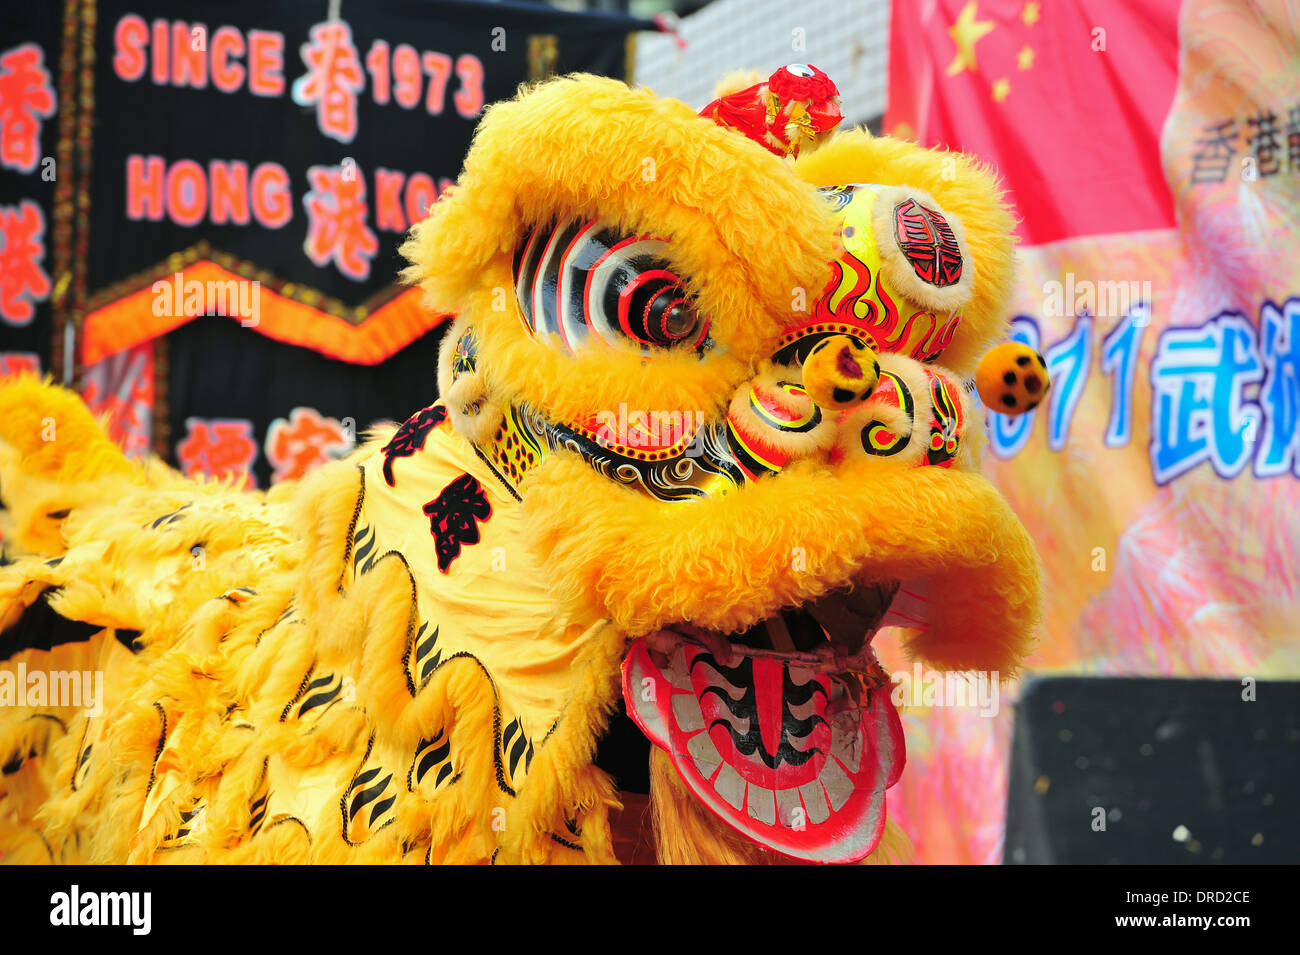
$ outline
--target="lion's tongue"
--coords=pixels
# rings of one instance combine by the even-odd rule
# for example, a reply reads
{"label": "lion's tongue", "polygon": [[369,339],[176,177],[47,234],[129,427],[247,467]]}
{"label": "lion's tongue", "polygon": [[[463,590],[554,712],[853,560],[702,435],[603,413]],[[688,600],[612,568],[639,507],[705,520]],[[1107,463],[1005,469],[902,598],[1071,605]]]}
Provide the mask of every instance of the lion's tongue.
{"label": "lion's tongue", "polygon": [[[685,639],[651,653],[644,638],[634,643],[623,664],[623,689],[628,712],[653,743],[666,751],[687,787],[720,818],[756,843],[797,859],[816,862],[856,862],[870,853],[878,843],[885,819],[885,790],[896,781],[905,761],[901,728],[886,685],[856,700],[843,679],[764,657],[734,657],[724,665],[710,649]],[[662,668],[653,658],[668,659]]]}

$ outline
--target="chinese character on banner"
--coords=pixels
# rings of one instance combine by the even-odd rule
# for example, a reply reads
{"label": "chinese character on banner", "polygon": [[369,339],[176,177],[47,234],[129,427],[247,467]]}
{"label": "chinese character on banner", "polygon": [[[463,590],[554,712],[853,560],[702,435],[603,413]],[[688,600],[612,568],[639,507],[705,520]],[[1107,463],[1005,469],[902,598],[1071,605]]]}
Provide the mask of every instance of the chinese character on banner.
{"label": "chinese character on banner", "polygon": [[108,357],[86,368],[82,390],[83,401],[97,417],[108,415],[108,435],[130,458],[144,458],[150,452],[154,398],[153,343],[147,343]]}
{"label": "chinese character on banner", "polygon": [[1300,298],[1290,298],[1279,308],[1272,302],[1266,303],[1261,312],[1261,350],[1267,374],[1260,389],[1260,401],[1265,413],[1265,425],[1261,437],[1261,448],[1255,464],[1255,474],[1261,477],[1272,477],[1291,473],[1300,478]]}
{"label": "chinese character on banner", "polygon": [[35,353],[25,352],[0,352],[0,378],[7,376],[23,374],[39,374],[40,368],[39,356]]}
{"label": "chinese character on banner", "polygon": [[53,116],[56,110],[56,99],[49,75],[43,64],[43,51],[35,43],[26,43],[0,54],[0,165],[27,173],[32,171],[40,158],[40,136],[42,120]]}
{"label": "chinese character on banner", "polygon": [[257,444],[253,437],[253,426],[251,421],[244,419],[214,419],[191,417],[186,419],[187,435],[176,446],[177,457],[184,474],[193,477],[236,478],[235,486],[242,489],[251,489],[254,485],[251,468],[257,454]]}
{"label": "chinese character on banner", "polygon": [[272,483],[301,478],[314,468],[338,457],[352,448],[355,440],[351,430],[335,419],[323,416],[313,408],[299,407],[292,410],[288,419],[277,418],[269,426],[265,443],[266,458],[274,469]]}
{"label": "chinese character on banner", "polygon": [[356,281],[362,281],[369,277],[371,260],[379,249],[378,240],[366,223],[367,211],[365,184],[355,163],[341,166],[312,166],[307,170],[311,188],[303,198],[309,220],[304,249],[309,259],[320,268],[332,261],[343,275]]}
{"label": "chinese character on banner", "polygon": [[22,326],[30,323],[35,313],[34,303],[45,300],[51,290],[50,278],[42,268],[45,253],[43,239],[45,224],[42,211],[36,203],[25,199],[19,206],[0,206],[0,319],[11,325]]}
{"label": "chinese character on banner", "polygon": [[1279,154],[1281,147],[1277,124],[1278,118],[1271,110],[1263,109],[1256,115],[1248,118],[1247,122],[1251,130],[1249,142],[1257,164],[1258,175],[1265,177],[1275,175],[1281,170]]}
{"label": "chinese character on banner", "polygon": [[1208,460],[1220,477],[1231,478],[1239,474],[1251,457],[1258,438],[1261,410],[1257,404],[1244,400],[1244,386],[1261,380],[1263,371],[1253,326],[1239,313],[1226,312],[1199,327],[1167,329],[1161,336],[1151,368],[1152,394],[1151,455],[1154,478],[1161,485]]}
{"label": "chinese character on banner", "polygon": [[1289,111],[1286,131],[1289,168],[1291,172],[1300,174],[1300,106],[1294,106]]}
{"label": "chinese character on banner", "polygon": [[339,21],[315,24],[310,31],[310,41],[299,48],[308,72],[293,83],[292,94],[294,101],[300,105],[315,105],[317,109],[317,123],[322,134],[343,143],[351,143],[358,130],[357,95],[364,87],[362,66],[347,23]]}
{"label": "chinese character on banner", "polygon": [[1192,155],[1193,167],[1191,181],[1195,183],[1214,182],[1222,182],[1228,172],[1230,163],[1236,152],[1237,130],[1232,120],[1226,120],[1216,125],[1208,125],[1204,127],[1202,135],[1197,141],[1195,150]]}

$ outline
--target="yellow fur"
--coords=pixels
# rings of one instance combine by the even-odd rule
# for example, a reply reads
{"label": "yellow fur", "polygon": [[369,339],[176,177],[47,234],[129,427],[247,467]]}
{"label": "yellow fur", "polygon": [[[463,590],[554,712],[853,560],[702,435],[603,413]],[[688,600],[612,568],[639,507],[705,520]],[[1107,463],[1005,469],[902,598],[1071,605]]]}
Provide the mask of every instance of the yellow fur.
{"label": "yellow fur", "polygon": [[139,471],[104,434],[75,392],[63,389],[52,390],[34,376],[25,375],[12,378],[0,394],[0,437],[26,461],[26,469],[57,482],[71,482],[109,475],[133,476]]}
{"label": "yellow fur", "polygon": [[[847,462],[836,471],[806,461],[790,467],[777,479],[756,482],[734,493],[671,509],[606,483],[582,463],[556,457],[530,477],[524,507],[529,533],[556,574],[554,585],[566,600],[586,603],[592,614],[607,616],[628,634],[641,635],[681,620],[723,632],[741,631],[784,607],[800,605],[850,581],[932,577],[945,600],[935,602],[929,630],[911,644],[917,655],[939,668],[1016,670],[1037,628],[1039,572],[1034,546],[1000,494],[982,477],[953,470],[877,468],[874,461]],[[577,528],[568,519],[578,500],[588,516]]]}
{"label": "yellow fur", "polygon": [[718,99],[751,87],[763,82],[767,78],[755,69],[737,69],[724,74],[714,86],[713,98]]}
{"label": "yellow fur", "polygon": [[[6,823],[4,858],[82,862],[345,861],[484,861],[498,842],[494,811],[509,811],[507,861],[615,861],[608,840],[608,811],[618,805],[607,777],[590,764],[615,696],[624,636],[608,627],[574,662],[570,705],[543,746],[518,801],[483,798],[496,789],[492,756],[497,720],[490,677],[469,659],[446,661],[413,699],[391,662],[402,658],[409,636],[408,577],[399,560],[386,556],[347,590],[341,587],[347,531],[359,504],[356,464],[348,459],[321,469],[305,480],[288,507],[251,494],[167,478],[158,489],[98,474],[102,461],[85,469],[88,480],[59,487],[82,492],[61,526],[60,562],[21,559],[0,573],[0,613],[12,620],[46,589],[53,609],[73,619],[142,630],[136,658],[106,632],[89,642],[47,652],[26,651],[0,665],[0,670],[101,668],[111,691],[102,716],[90,718],[80,708],[19,707],[0,714],[0,762],[35,752],[0,788]],[[297,822],[291,815],[265,819],[265,835],[249,833],[249,803],[265,786],[267,765],[279,773],[278,793],[295,778],[330,778],[341,792],[370,756],[403,768],[417,740],[454,725],[457,740],[488,742],[458,749],[457,778],[431,803],[405,801],[394,825],[351,847],[336,835],[337,802]],[[367,709],[336,705],[314,722],[284,719],[280,712],[303,673],[346,673]],[[587,855],[563,847],[549,837],[573,805]],[[50,456],[11,457],[0,478],[10,488],[11,478],[55,467]],[[202,804],[203,833],[172,849],[167,845],[196,801]],[[63,408],[67,392],[43,386],[23,396],[34,411]],[[174,531],[141,535],[140,528],[184,506]],[[95,755],[75,789],[68,786],[88,742]],[[291,602],[303,623],[282,622]],[[202,566],[197,565],[190,545],[202,540]]]}

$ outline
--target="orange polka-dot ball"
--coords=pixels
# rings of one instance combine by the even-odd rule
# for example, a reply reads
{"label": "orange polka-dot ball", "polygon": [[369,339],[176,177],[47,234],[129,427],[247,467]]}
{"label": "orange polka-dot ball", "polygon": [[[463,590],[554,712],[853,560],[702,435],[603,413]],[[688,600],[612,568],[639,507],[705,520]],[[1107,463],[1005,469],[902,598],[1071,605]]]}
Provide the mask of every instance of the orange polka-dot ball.
{"label": "orange polka-dot ball", "polygon": [[982,401],[989,409],[1008,415],[1017,415],[1035,409],[1052,386],[1044,358],[1029,346],[1019,342],[1007,342],[992,348],[981,360],[976,373],[976,387]]}

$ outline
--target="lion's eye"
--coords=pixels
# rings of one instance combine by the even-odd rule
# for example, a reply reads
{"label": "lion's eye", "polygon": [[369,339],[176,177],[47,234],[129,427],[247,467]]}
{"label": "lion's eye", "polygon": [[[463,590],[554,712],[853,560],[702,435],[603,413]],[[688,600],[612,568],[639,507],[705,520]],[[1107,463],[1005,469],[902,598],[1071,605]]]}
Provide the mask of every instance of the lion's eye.
{"label": "lion's eye", "polygon": [[682,279],[677,275],[668,257],[668,242],[651,236],[626,234],[597,221],[572,220],[532,229],[521,238],[514,255],[514,280],[521,316],[531,332],[557,334],[568,349],[575,350],[595,341],[633,341],[648,353],[684,343],[700,348],[706,345],[709,321],[698,312]]}
{"label": "lion's eye", "polygon": [[668,308],[664,310],[660,324],[661,336],[665,342],[674,343],[681,341],[691,336],[699,327],[700,319],[696,311],[690,303],[679,299],[672,302]]}

